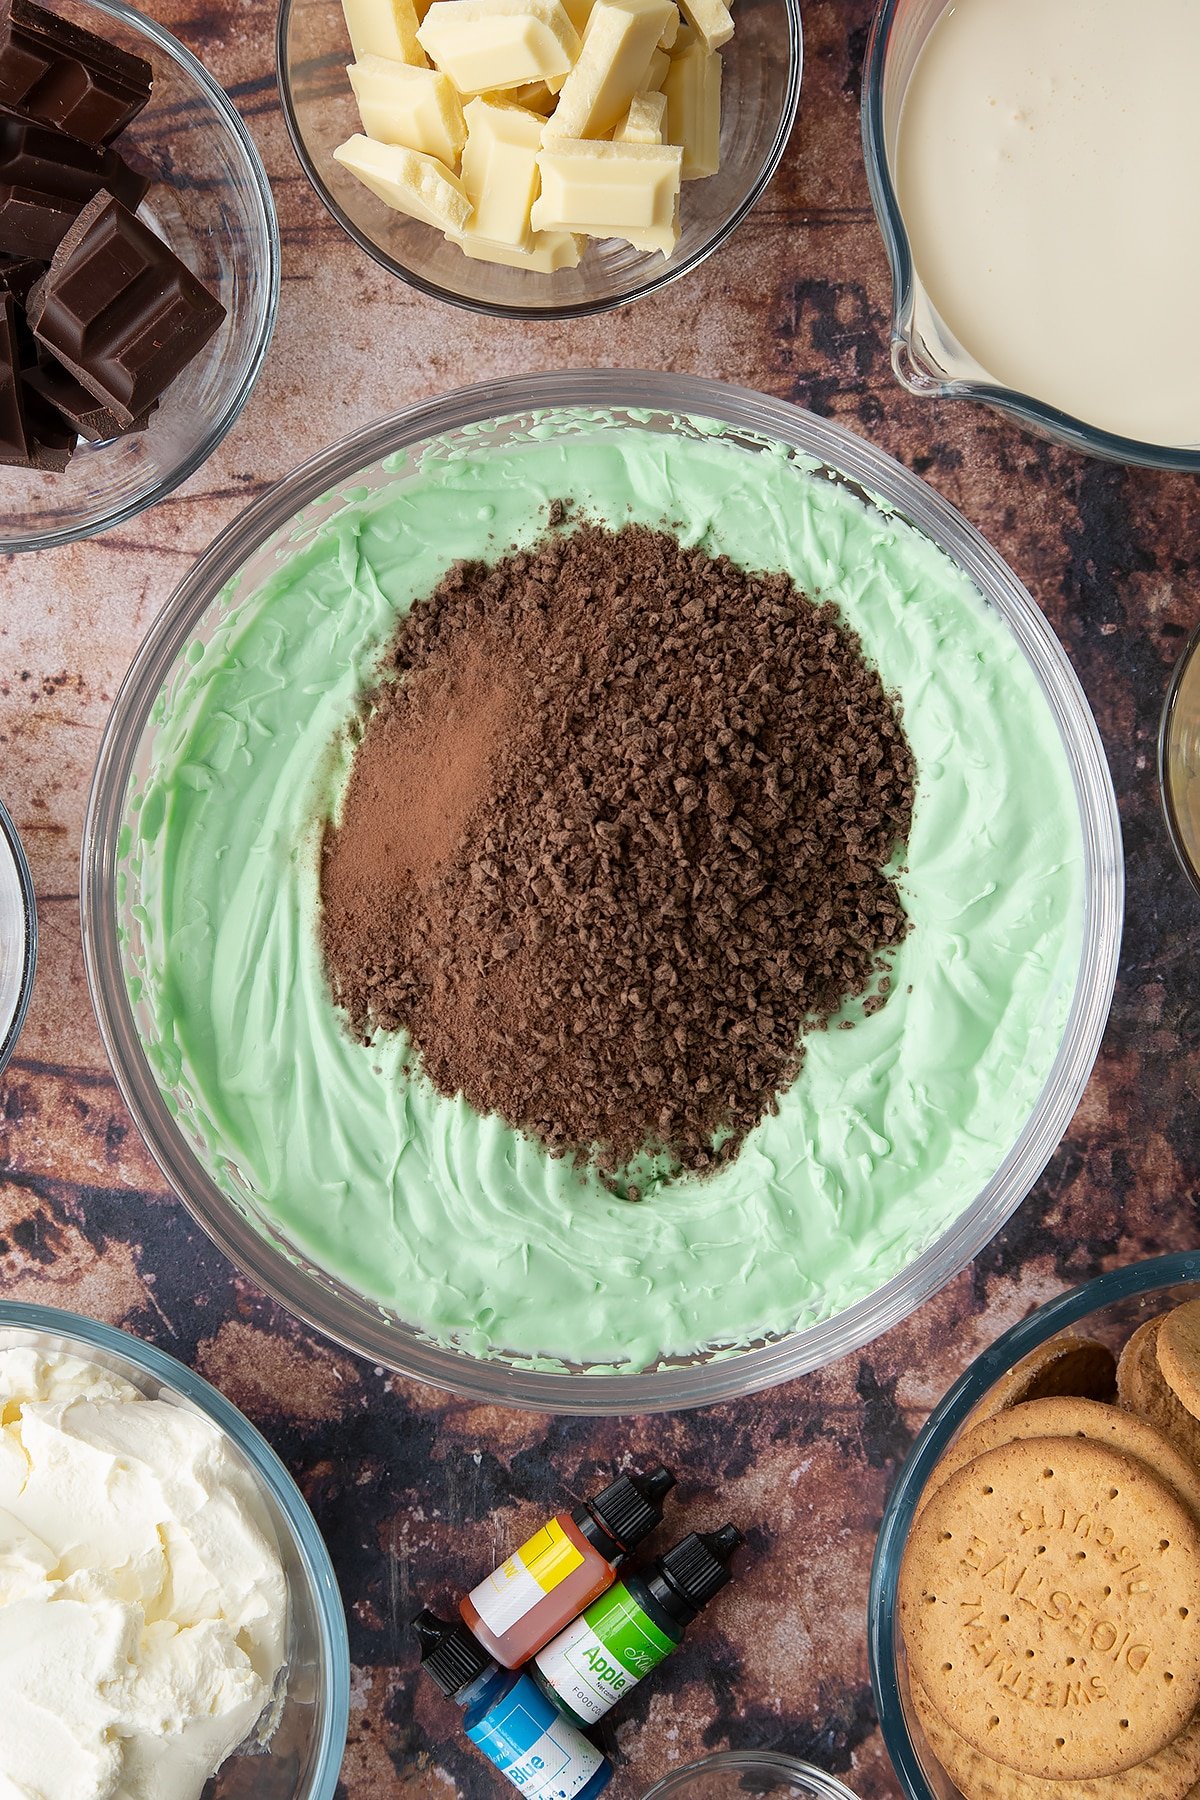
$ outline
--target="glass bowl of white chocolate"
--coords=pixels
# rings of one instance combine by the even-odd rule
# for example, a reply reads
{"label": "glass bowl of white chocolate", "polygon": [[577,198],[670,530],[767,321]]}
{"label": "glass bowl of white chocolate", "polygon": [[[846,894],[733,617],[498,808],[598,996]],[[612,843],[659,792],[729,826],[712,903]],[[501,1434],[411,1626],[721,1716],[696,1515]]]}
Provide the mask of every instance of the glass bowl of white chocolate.
{"label": "glass bowl of white chocolate", "polygon": [[278,77],[283,108],[296,152],[319,198],[348,235],[384,267],[421,292],[483,313],[519,317],[569,317],[601,312],[654,292],[693,269],[726,240],[758,200],[780,162],[797,114],[803,57],[799,0],[679,0],[340,0],[280,0],[277,34]]}
{"label": "glass bowl of white chocolate", "polygon": [[263,1438],[223,1396],[177,1360],[132,1336],[68,1311],[0,1301],[0,1659],[0,1790],[16,1793],[139,1793],[188,1800],[331,1800],[338,1785],[348,1722],[350,1666],[345,1615],[329,1555],[298,1487]]}

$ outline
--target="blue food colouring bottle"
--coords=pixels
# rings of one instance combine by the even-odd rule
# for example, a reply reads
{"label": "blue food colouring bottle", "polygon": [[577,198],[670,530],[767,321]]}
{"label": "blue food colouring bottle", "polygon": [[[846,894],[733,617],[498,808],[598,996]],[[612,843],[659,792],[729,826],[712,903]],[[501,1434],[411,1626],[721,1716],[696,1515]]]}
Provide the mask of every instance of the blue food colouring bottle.
{"label": "blue food colouring bottle", "polygon": [[470,1739],[528,1800],[594,1800],[608,1785],[614,1772],[606,1757],[559,1711],[524,1672],[503,1670],[488,1654],[461,1622],[445,1623],[426,1608],[412,1622],[421,1644],[421,1666],[447,1696],[465,1709],[464,1730]]}

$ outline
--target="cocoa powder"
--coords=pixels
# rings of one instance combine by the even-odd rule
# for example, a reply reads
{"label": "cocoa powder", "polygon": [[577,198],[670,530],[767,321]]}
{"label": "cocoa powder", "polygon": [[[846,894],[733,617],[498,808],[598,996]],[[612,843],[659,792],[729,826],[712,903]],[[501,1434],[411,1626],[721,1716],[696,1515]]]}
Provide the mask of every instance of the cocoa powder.
{"label": "cocoa powder", "polygon": [[850,995],[886,1002],[879,955],[900,942],[908,925],[887,865],[911,826],[914,767],[897,709],[833,606],[813,603],[783,574],[752,574],[660,531],[583,525],[552,533],[532,551],[456,567],[401,625],[357,755],[340,828],[328,831],[323,858],[324,946],[334,994],[361,1035],[405,1029],[434,1085],[613,1175],[647,1149],[675,1169],[702,1170],[731,1155],[800,1069],[803,1032],[827,1021]]}
{"label": "cocoa powder", "polygon": [[483,641],[465,645],[460,667],[434,666],[413,671],[409,682],[380,687],[352,768],[335,837],[336,853],[324,857],[323,901],[326,941],[342,946],[337,960],[365,966],[372,962],[381,926],[437,881],[461,849],[469,823],[491,791],[496,759],[508,733],[513,695],[490,662]]}

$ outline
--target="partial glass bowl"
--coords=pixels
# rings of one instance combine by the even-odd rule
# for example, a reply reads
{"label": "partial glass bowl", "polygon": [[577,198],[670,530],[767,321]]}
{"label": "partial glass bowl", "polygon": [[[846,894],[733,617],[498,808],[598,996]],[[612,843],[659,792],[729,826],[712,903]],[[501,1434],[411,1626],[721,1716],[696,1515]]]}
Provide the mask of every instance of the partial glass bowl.
{"label": "partial glass bowl", "polygon": [[1161,719],[1158,748],[1158,770],[1163,810],[1168,833],[1177,856],[1194,889],[1200,892],[1200,661],[1196,658],[1200,645],[1200,628],[1191,635],[1172,674]]}
{"label": "partial glass bowl", "polygon": [[[905,1318],[981,1251],[1025,1198],[1063,1136],[1093,1067],[1114,989],[1122,917],[1123,865],[1115,800],[1101,742],[1081,688],[1060,643],[1023,586],[981,536],[925,484],[860,438],[783,402],[711,381],[635,371],[601,371],[524,377],[473,387],[370,426],[303,466],[220,535],[157,618],[118,695],[98,759],[84,834],[82,915],[86,968],[100,1028],[118,1083],[156,1162],[200,1224],[235,1263],[295,1314],[368,1359],[467,1397],[554,1412],[610,1414],[708,1405],[786,1381],[848,1354]],[[1031,668],[1057,723],[1074,781],[1083,837],[1084,913],[1079,974],[1059,1052],[1033,1114],[982,1193],[964,1195],[961,1216],[900,1273],[869,1296],[821,1323],[745,1350],[675,1359],[639,1373],[516,1366],[442,1346],[306,1259],[262,1210],[239,1178],[237,1203],[213,1183],[184,1098],[161,1092],[143,1046],[156,1032],[144,998],[132,997],[141,940],[136,885],[122,864],[144,777],[153,763],[157,703],[184,670],[188,648],[256,594],[285,556],[298,551],[348,491],[404,480],[434,439],[442,456],[506,443],[549,409],[579,409],[586,416],[670,432],[688,418],[721,421],[731,442],[759,454],[780,443],[798,451],[831,479],[850,483],[860,498],[908,520],[956,563],[1005,622]]]}
{"label": "partial glass bowl", "polygon": [[37,955],[36,907],[31,873],[15,826],[4,806],[0,802],[0,1073],[10,1060],[27,1013],[33,986]]}
{"label": "partial glass bowl", "polygon": [[644,1796],[644,1800],[849,1800],[855,1798],[841,1783],[811,1765],[785,1755],[768,1752],[729,1752],[713,1755],[679,1769],[666,1776]]}
{"label": "partial glass bowl", "polygon": [[316,1524],[294,1481],[263,1437],[227,1399],[178,1360],[124,1332],[67,1311],[0,1300],[0,1348],[21,1344],[47,1351],[63,1350],[110,1370],[153,1399],[167,1399],[209,1419],[228,1440],[250,1476],[273,1531],[286,1575],[290,1610],[286,1692],[279,1720],[267,1747],[234,1754],[204,1791],[207,1800],[333,1800],[344,1754],[349,1712],[350,1656],[344,1608],[329,1555]]}
{"label": "partial glass bowl", "polygon": [[884,1741],[907,1800],[961,1800],[961,1793],[931,1752],[911,1702],[904,1648],[899,1624],[898,1583],[907,1540],[927,1481],[943,1455],[961,1433],[971,1414],[998,1382],[1041,1345],[1065,1332],[1099,1340],[1117,1353],[1140,1324],[1196,1296],[1200,1288],[1200,1252],[1167,1255],[1107,1273],[1046,1304],[1002,1336],[973,1363],[936,1408],[909,1453],[887,1505],[876,1548],[870,1588],[868,1626],[871,1678]]}
{"label": "partial glass bowl", "polygon": [[155,181],[139,213],[221,300],[227,315],[219,330],[166,393],[146,429],[97,444],[80,443],[67,471],[58,474],[0,467],[0,555],[70,543],[122,524],[171,493],[210,457],[245,407],[265,358],[276,319],[280,276],[279,236],[273,198],[257,149],[229,98],[196,57],[160,24],[120,0],[55,0],[55,11],[152,63],[154,75],[153,98],[116,143]]}
{"label": "partial glass bowl", "polygon": [[277,71],[284,114],[298,158],[319,199],[346,233],[384,268],[426,295],[492,316],[559,318],[595,314],[653,293],[697,267],[731,235],[759,198],[780,162],[798,110],[804,46],[798,0],[737,0],[735,37],[723,48],[721,167],[713,177],[684,184],[681,243],[669,261],[616,240],[591,240],[578,267],[548,275],[472,260],[431,227],[392,211],[332,158],[335,147],[363,129],[345,68],[353,57],[339,0],[280,0],[277,29]]}
{"label": "partial glass bowl", "polygon": [[1007,388],[978,369],[939,316],[918,276],[893,174],[901,113],[917,59],[934,26],[955,0],[879,0],[866,48],[862,96],[862,140],[872,201],[889,260],[892,278],[891,360],[896,378],[911,393],[931,400],[964,399],[980,402],[1012,418],[1036,435],[1091,456],[1123,464],[1200,471],[1200,450],[1145,443],[1103,431],[1028,395]]}

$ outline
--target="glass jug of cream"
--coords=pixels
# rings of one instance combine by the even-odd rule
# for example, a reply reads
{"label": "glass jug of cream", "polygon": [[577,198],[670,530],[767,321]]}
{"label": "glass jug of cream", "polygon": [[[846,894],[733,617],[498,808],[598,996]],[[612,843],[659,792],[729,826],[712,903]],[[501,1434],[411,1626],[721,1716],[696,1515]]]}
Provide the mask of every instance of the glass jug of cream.
{"label": "glass jug of cream", "polygon": [[1186,0],[963,0],[883,0],[872,34],[864,99],[864,130],[873,194],[892,258],[896,287],[893,351],[898,376],[917,392],[988,399],[1058,438],[1119,459],[1200,468],[1200,343],[1194,331],[1195,296],[1200,278],[1200,214],[1192,173],[1200,164],[1200,7]]}

